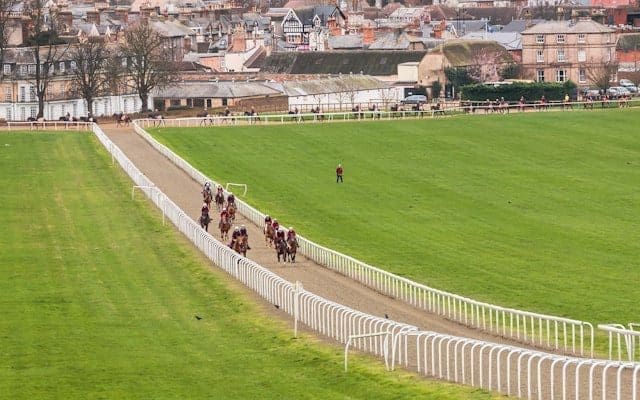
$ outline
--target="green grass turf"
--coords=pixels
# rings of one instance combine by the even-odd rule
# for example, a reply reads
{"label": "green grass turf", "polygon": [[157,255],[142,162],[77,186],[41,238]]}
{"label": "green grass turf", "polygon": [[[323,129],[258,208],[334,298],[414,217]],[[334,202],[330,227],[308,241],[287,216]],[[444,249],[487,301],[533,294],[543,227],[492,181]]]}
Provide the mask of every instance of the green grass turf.
{"label": "green grass turf", "polygon": [[[626,322],[638,320],[640,253],[640,137],[637,133],[639,110],[615,110],[599,112],[541,113],[501,116],[468,116],[431,120],[204,128],[160,128],[154,134],[214,180],[249,184],[246,200],[315,241],[392,272],[438,288],[501,305],[597,322]],[[345,184],[336,184],[334,169],[340,161],[345,167]]]}
{"label": "green grass turf", "polygon": [[[83,133],[0,134],[0,250],[0,399],[58,398],[63,399],[119,398],[134,399],[373,399],[425,398],[442,399],[487,399],[488,393],[447,384],[424,381],[406,373],[385,373],[379,361],[353,355],[349,373],[343,373],[341,348],[324,346],[308,336],[295,340],[283,322],[268,320],[223,272],[211,270],[208,262],[170,226],[163,227],[158,212],[140,196],[133,202],[130,197],[130,182],[91,136]],[[197,322],[195,313],[204,318]]]}

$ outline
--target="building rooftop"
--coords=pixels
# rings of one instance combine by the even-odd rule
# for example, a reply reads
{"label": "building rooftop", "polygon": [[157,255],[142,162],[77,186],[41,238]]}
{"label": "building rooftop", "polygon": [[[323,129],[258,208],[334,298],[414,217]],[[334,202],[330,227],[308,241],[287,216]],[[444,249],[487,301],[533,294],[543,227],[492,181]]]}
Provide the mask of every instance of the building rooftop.
{"label": "building rooftop", "polygon": [[567,34],[576,33],[614,33],[615,30],[589,19],[590,20],[566,21],[552,21],[540,23],[529,28],[522,32],[524,34],[542,34],[569,33]]}

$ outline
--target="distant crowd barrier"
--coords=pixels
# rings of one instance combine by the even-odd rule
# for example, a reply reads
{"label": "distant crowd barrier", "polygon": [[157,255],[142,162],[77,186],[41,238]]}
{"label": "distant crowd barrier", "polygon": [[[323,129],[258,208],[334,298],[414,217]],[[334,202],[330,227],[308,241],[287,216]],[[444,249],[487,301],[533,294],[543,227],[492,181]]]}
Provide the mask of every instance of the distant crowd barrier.
{"label": "distant crowd barrier", "polygon": [[414,105],[404,105],[392,110],[370,110],[366,108],[359,110],[322,113],[315,112],[294,114],[286,113],[252,115],[232,115],[228,116],[214,115],[203,117],[198,117],[167,119],[137,119],[137,124],[143,128],[152,127],[201,127],[245,125],[255,125],[301,123],[318,123],[344,121],[373,120],[383,120],[433,118],[449,115],[473,114],[477,115],[498,114],[506,114],[522,112],[546,112],[552,110],[561,111],[587,110],[636,107],[640,105],[640,99],[610,99],[605,100],[574,101],[568,102],[556,101],[543,103],[539,102],[521,103],[492,103],[464,101],[454,106],[449,103],[430,103],[422,104],[419,108]]}
{"label": "distant crowd barrier", "polygon": [[[399,366],[411,367],[426,375],[522,398],[553,399],[601,399],[606,400],[639,399],[638,377],[640,373],[640,364],[569,357],[431,332],[418,331],[416,327],[363,313],[328,300],[304,290],[299,283],[293,284],[254,262],[237,254],[206,232],[146,177],[102,131],[98,126],[93,125],[93,132],[112,157],[132,179],[136,188],[146,195],[178,229],[187,237],[216,265],[246,285],[272,304],[313,330],[344,344],[383,357],[389,370]],[[348,355],[345,350],[345,368]]]}
{"label": "distant crowd barrier", "polygon": [[[427,286],[393,274],[318,244],[298,235],[300,246],[298,251],[317,263],[333,270],[379,292],[393,297],[410,305],[453,321],[521,342],[574,354],[593,357],[595,335],[593,325],[588,322],[508,308],[482,302]],[[140,125],[140,121],[134,121],[135,131],[140,135],[153,147],[198,182],[215,182],[147,133]],[[236,199],[239,212],[258,226],[263,226],[265,214],[252,207],[240,199]],[[178,126],[183,120],[167,120]]]}

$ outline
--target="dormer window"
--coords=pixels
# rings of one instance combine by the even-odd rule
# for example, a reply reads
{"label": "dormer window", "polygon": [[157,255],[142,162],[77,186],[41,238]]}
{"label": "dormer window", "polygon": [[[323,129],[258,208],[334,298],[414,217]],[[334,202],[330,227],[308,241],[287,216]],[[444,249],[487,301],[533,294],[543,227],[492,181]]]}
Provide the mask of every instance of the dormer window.
{"label": "dormer window", "polygon": [[539,34],[537,35],[536,36],[536,43],[539,44],[544,44],[544,35],[540,34]]}
{"label": "dormer window", "polygon": [[4,75],[8,75],[11,74],[11,65],[9,64],[4,64],[3,67],[3,73]]}
{"label": "dormer window", "polygon": [[59,65],[59,71],[62,73],[64,73],[66,69],[65,67],[65,63],[64,62],[60,62]]}
{"label": "dormer window", "polygon": [[557,43],[565,43],[565,35],[563,34],[558,34],[557,37]]}

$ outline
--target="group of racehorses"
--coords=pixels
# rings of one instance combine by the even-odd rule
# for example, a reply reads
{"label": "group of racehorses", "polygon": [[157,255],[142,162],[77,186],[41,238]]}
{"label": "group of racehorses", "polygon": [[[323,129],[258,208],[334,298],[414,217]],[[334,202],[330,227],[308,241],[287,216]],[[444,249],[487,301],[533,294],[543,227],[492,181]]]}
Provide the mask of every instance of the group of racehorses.
{"label": "group of racehorses", "polygon": [[[214,203],[218,212],[220,213],[220,219],[218,224],[221,240],[225,241],[229,239],[229,232],[235,220],[237,208],[233,194],[229,193],[226,200],[221,186],[218,187],[214,196],[209,184],[206,184],[202,191],[203,203],[200,216],[198,221],[202,228],[208,231],[208,227],[212,220],[210,213],[212,203]],[[285,233],[278,225],[276,220],[273,221],[269,218],[265,220],[264,233],[266,246],[275,248],[277,258],[278,262],[295,262],[297,251],[299,245],[295,233],[291,229],[285,240]],[[250,249],[248,232],[244,226],[240,227],[236,226],[232,232],[229,247],[238,253],[246,257],[246,252]]]}

